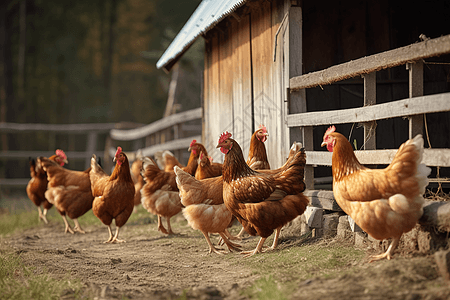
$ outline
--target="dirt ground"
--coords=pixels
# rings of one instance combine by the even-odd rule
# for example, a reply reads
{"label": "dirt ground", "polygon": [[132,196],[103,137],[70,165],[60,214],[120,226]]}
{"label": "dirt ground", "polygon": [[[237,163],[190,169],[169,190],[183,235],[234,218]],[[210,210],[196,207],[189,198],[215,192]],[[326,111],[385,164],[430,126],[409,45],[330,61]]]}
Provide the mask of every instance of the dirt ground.
{"label": "dirt ground", "polygon": [[[108,235],[106,226],[85,226],[86,234],[64,234],[62,221],[53,221],[49,224],[1,239],[0,251],[12,250],[20,254],[25,264],[36,268],[36,272],[47,272],[58,278],[68,275],[78,278],[86,285],[83,294],[90,298],[101,299],[246,299],[250,296],[244,292],[259,279],[260,275],[252,270],[251,265],[242,263],[245,258],[235,252],[224,255],[208,254],[206,241],[199,231],[192,230],[180,217],[173,221],[177,235],[168,236],[156,231],[156,223],[144,224],[132,223],[124,226],[120,236],[128,242],[121,244],[103,244]],[[437,273],[433,255],[396,254],[395,260],[367,264],[367,257],[351,262],[353,269],[338,276],[322,276],[318,275],[307,280],[297,280],[291,271],[276,280],[287,282],[294,280],[294,290],[289,293],[295,299],[450,299],[450,288]],[[282,237],[278,251],[287,251],[303,245],[294,238]],[[242,242],[244,249],[250,249],[256,246],[257,238],[248,238]],[[319,240],[312,240],[308,243],[318,243],[318,249],[328,247],[329,243]],[[264,253],[254,263],[264,263]],[[72,295],[67,295],[62,299],[71,299]],[[217,243],[217,237],[212,237],[213,243]],[[295,263],[302,264],[301,260]]]}

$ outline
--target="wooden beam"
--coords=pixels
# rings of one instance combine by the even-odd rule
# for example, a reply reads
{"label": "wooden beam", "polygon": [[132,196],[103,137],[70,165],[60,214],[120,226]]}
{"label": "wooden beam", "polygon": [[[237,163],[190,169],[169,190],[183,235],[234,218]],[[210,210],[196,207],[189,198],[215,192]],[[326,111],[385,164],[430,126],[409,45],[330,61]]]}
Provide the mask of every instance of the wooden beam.
{"label": "wooden beam", "polygon": [[415,61],[430,57],[442,55],[450,52],[450,35],[446,35],[441,37],[413,44],[381,53],[358,59],[322,70],[291,78],[290,85],[291,90],[298,90],[328,84],[380,70],[406,64],[408,62]]}
{"label": "wooden beam", "polygon": [[110,132],[111,137],[115,140],[129,141],[145,137],[149,135],[157,132],[180,123],[202,118],[202,108],[197,108],[191,110],[176,114],[172,115],[154,122],[145,126],[140,127],[135,129],[125,130],[112,129]]}
{"label": "wooden beam", "polygon": [[[406,66],[407,70],[409,70],[409,96],[410,98],[423,96],[423,61],[422,60],[412,63],[407,63]],[[419,115],[409,116],[409,139],[419,134],[423,134],[423,123],[424,125],[423,114]]]}
{"label": "wooden beam", "polygon": [[437,94],[405,99],[376,105],[351,109],[346,109],[293,114],[287,116],[287,127],[308,126],[313,126],[362,122],[367,122],[377,120],[408,116],[420,114],[450,111],[450,93]]}
{"label": "wooden beam", "polygon": [[[141,149],[144,156],[150,156],[154,155],[157,151],[162,151],[167,150],[172,151],[185,149],[187,151],[192,140],[195,139],[199,141],[200,139],[201,141],[201,135],[197,135],[199,136],[193,136],[180,139],[176,140],[172,140],[162,144],[157,144],[153,146],[148,147]],[[116,150],[115,148],[111,148],[109,150],[109,154],[113,157]]]}
{"label": "wooden beam", "polygon": [[111,129],[116,128],[117,124],[115,123],[91,124],[45,124],[23,123],[0,123],[0,132],[17,132],[19,131],[26,132],[45,131],[54,132],[75,133],[86,134],[86,132],[95,131],[99,133],[104,132],[109,132]]}
{"label": "wooden beam", "polygon": [[[0,159],[27,159],[30,157],[35,158],[40,156],[49,157],[55,154],[54,150],[52,151],[16,151],[0,152]],[[84,152],[68,151],[64,151],[70,163],[70,159],[90,159],[94,153],[98,156],[102,157],[104,153],[103,151]]]}
{"label": "wooden beam", "polygon": [[[363,75],[364,81],[364,106],[370,106],[376,104],[376,71],[368,74]],[[376,121],[364,122],[364,150],[376,150]]]}
{"label": "wooden beam", "polygon": [[334,198],[333,191],[317,190],[311,190],[307,189],[302,193],[309,198],[310,202],[309,206],[311,206],[321,208],[328,210],[337,211],[342,211],[342,210],[337,203]]}
{"label": "wooden beam", "polygon": [[[361,164],[366,165],[376,164],[383,165],[387,165],[391,163],[398,149],[394,149],[392,150],[377,150],[355,151],[355,155]],[[424,149],[424,152],[422,162],[428,166],[433,166],[450,167],[450,149]],[[327,151],[306,151],[307,161],[307,165],[314,165],[331,166],[332,153]]]}

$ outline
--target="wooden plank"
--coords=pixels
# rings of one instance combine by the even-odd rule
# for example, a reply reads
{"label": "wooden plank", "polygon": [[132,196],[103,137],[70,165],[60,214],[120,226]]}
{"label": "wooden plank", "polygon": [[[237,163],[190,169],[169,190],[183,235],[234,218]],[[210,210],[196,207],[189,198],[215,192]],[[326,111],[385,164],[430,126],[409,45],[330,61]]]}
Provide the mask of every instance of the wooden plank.
{"label": "wooden plank", "polygon": [[[423,96],[423,61],[418,61],[414,63],[407,63],[406,67],[409,71],[409,97],[411,98],[416,97]],[[423,134],[423,128],[424,124],[423,115],[415,115],[409,117],[409,139],[419,134]]]}
{"label": "wooden plank", "polygon": [[309,206],[321,208],[328,210],[337,211],[342,211],[342,210],[335,200],[334,197],[333,191],[317,190],[312,190],[308,189],[303,192],[303,194],[309,198],[310,202]]}
{"label": "wooden plank", "polygon": [[28,183],[30,179],[31,178],[0,178],[0,186],[26,186]]}
{"label": "wooden plank", "polygon": [[[376,104],[376,72],[372,72],[363,76],[364,80],[364,106],[368,106]],[[376,150],[376,123],[373,121],[364,123],[364,150]]]}
{"label": "wooden plank", "polygon": [[95,131],[99,133],[104,132],[108,132],[112,129],[116,128],[119,125],[115,123],[89,124],[46,124],[24,123],[0,123],[0,132],[33,132],[38,131],[61,132],[75,134],[80,133],[84,134],[89,131]]}
{"label": "wooden plank", "polygon": [[[212,33],[210,41],[210,53],[208,53],[208,80],[207,93],[205,93],[204,106],[205,111],[204,118],[204,126],[203,143],[206,149],[212,149],[217,145],[217,141],[223,127],[224,126],[220,122],[222,116],[220,102],[220,47],[219,38],[220,32],[217,30]],[[209,151],[208,155],[213,156],[214,161],[220,162],[223,158],[219,151]]]}
{"label": "wooden plank", "polygon": [[[255,130],[260,124],[266,125],[269,135],[268,139],[265,143],[268,159],[272,168],[279,167],[284,163],[288,147],[288,141],[285,141],[285,130],[287,130],[283,121],[283,89],[280,88],[277,77],[282,75],[276,73],[282,70],[276,69],[276,65],[273,60],[273,49],[275,34],[278,29],[278,25],[281,20],[273,20],[273,14],[277,14],[277,7],[275,2],[265,1],[253,9],[251,15],[252,53],[254,108],[254,126]],[[282,154],[282,143],[287,148]]]}
{"label": "wooden plank", "polygon": [[450,53],[450,35],[446,35],[441,37],[413,44],[381,53],[358,59],[322,70],[295,77],[290,79],[290,86],[292,90],[304,89],[328,84],[380,70],[405,64],[409,62]]}
{"label": "wooden plank", "polygon": [[[387,165],[391,163],[398,149],[392,150],[377,150],[355,151],[355,154],[361,164],[366,165],[376,164],[383,165]],[[450,167],[450,149],[424,149],[424,152],[422,162],[428,166]],[[327,151],[306,151],[307,159],[307,165],[316,165],[331,166],[332,160],[332,153]]]}
{"label": "wooden plank", "polygon": [[159,120],[147,125],[134,129],[125,130],[113,129],[110,132],[110,136],[115,140],[125,141],[129,141],[145,137],[149,135],[180,123],[202,118],[202,108],[197,108],[191,110],[172,115],[168,117]]}
{"label": "wooden plank", "polygon": [[[201,135],[197,135],[199,136],[193,136],[176,140],[174,140],[167,142],[163,144],[159,144],[141,149],[144,156],[150,156],[154,155],[157,151],[162,151],[167,150],[171,151],[180,150],[187,150],[189,147],[189,145],[193,139],[200,141],[201,139]],[[111,147],[108,151],[110,156],[113,157],[116,151],[116,148]]]}
{"label": "wooden plank", "polygon": [[[97,140],[98,134],[95,132],[89,132],[87,141],[86,150],[87,153],[94,153],[97,147]],[[86,157],[85,163],[85,167],[86,169],[90,167],[91,159],[91,157]]]}
{"label": "wooden plank", "polygon": [[[27,159],[30,157],[34,158],[42,156],[49,157],[55,154],[54,150],[52,151],[16,151],[0,152],[0,159],[15,159],[13,158],[22,159]],[[86,152],[64,151],[70,163],[70,159],[90,159],[94,153],[101,158],[103,155],[103,151]]]}
{"label": "wooden plank", "polygon": [[405,99],[376,105],[351,109],[345,109],[329,111],[324,111],[287,115],[287,127],[304,126],[313,126],[362,122],[366,122],[397,117],[401,117],[420,114],[450,111],[450,93],[437,94]]}
{"label": "wooden plank", "polygon": [[233,116],[233,134],[240,145],[245,156],[248,152],[252,133],[252,120],[253,116],[252,105],[252,75],[251,68],[250,15],[248,14],[241,17],[240,21],[232,23],[232,33],[231,31],[233,55],[232,66],[234,71],[233,78],[233,92],[232,90],[233,106],[232,110]]}

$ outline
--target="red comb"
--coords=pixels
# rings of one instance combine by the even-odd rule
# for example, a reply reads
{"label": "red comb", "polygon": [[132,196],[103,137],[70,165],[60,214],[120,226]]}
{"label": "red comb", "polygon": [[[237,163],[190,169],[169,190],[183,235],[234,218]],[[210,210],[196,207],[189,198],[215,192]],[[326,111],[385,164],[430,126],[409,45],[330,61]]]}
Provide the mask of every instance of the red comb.
{"label": "red comb", "polygon": [[117,147],[117,150],[115,154],[116,158],[122,151],[122,149],[119,145],[119,147]]}
{"label": "red comb", "polygon": [[327,130],[325,134],[326,135],[331,134],[329,133],[335,132],[336,129],[334,125],[332,126],[330,126]]}
{"label": "red comb", "polygon": [[262,133],[267,133],[267,131],[266,127],[262,124],[260,124],[258,128],[258,130],[262,130],[264,132]]}
{"label": "red comb", "polygon": [[58,148],[55,152],[56,155],[64,159],[68,159],[67,158],[63,150],[59,149]]}
{"label": "red comb", "polygon": [[232,134],[228,132],[223,132],[219,138],[219,143],[225,142],[224,141],[232,136]]}
{"label": "red comb", "polygon": [[192,146],[197,142],[194,138],[194,140],[192,140],[191,144],[190,142],[190,147],[194,147]]}

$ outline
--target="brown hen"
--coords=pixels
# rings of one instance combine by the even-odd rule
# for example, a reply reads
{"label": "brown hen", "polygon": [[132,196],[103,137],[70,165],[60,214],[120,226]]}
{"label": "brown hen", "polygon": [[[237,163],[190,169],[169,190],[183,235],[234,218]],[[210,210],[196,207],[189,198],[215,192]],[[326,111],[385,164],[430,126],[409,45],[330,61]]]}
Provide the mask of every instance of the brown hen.
{"label": "brown hen", "polygon": [[[141,202],[144,208],[149,212],[158,216],[158,230],[165,234],[173,234],[170,222],[170,218],[179,213],[183,206],[181,203],[178,192],[179,192],[175,179],[175,174],[173,170],[167,172],[160,169],[154,160],[146,157],[143,163],[141,174],[144,179],[145,183],[141,191]],[[201,152],[206,151],[203,145],[193,140],[190,145],[189,150],[191,153],[186,167],[183,167],[183,170],[192,175],[194,175],[198,165],[198,159]],[[162,217],[166,218],[167,224],[167,230],[162,223]]]}
{"label": "brown hen", "polygon": [[[91,168],[89,175],[91,184],[92,194],[95,198],[94,199],[92,208],[94,215],[98,217],[108,228],[109,234],[109,239],[104,243],[126,242],[118,239],[120,228],[125,225],[133,210],[134,204],[134,198],[135,190],[133,181],[130,172],[130,167],[128,159],[121,147],[118,147],[113,160],[116,164],[111,176],[108,176],[97,163],[94,154],[91,160]],[[115,218],[116,230],[114,237],[111,230],[111,224]]]}
{"label": "brown hen", "polygon": [[243,252],[247,257],[261,252],[265,241],[276,229],[276,233],[271,250],[278,245],[278,237],[282,227],[287,223],[304,212],[309,201],[302,193],[306,188],[303,179],[306,156],[303,148],[278,172],[264,173],[253,170],[246,164],[239,144],[231,138],[231,133],[222,133],[217,146],[225,155],[225,160],[223,166],[223,199],[226,206],[239,221],[250,235],[259,235],[261,238],[256,248],[252,251]]}
{"label": "brown hen", "polygon": [[[53,206],[45,197],[45,194],[47,187],[48,182],[46,173],[41,167],[36,165],[36,161],[30,158],[30,174],[31,178],[27,186],[26,191],[29,198],[38,208],[39,220],[43,220],[45,224],[49,224],[46,218],[47,211]],[[66,163],[68,163],[67,158],[63,150],[57,149],[54,154],[49,159],[57,163],[62,166]],[[41,209],[41,205],[44,207],[43,212]]]}
{"label": "brown hen", "polygon": [[328,151],[332,152],[333,193],[338,204],[362,229],[374,238],[380,240],[392,238],[392,243],[384,254],[372,256],[370,262],[384,258],[391,259],[393,252],[397,246],[402,235],[413,228],[422,214],[424,200],[422,196],[428,183],[429,168],[421,164],[423,152],[423,139],[421,135],[407,141],[401,145],[390,165],[384,169],[370,169],[363,166],[358,161],[348,140],[332,126],[324,134],[322,146],[327,146]]}
{"label": "brown hen", "polygon": [[[73,234],[75,232],[86,233],[82,229],[77,219],[83,215],[92,208],[93,199],[89,177],[90,168],[84,171],[75,171],[66,169],[49,159],[41,157],[42,158],[38,158],[38,162],[46,172],[49,183],[45,195],[49,202],[53,204],[63,219],[65,226],[65,233],[69,232]],[[75,225],[73,229],[72,229],[67,220],[66,215],[73,220]]]}

